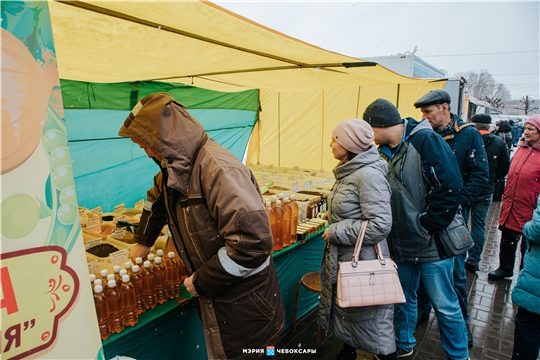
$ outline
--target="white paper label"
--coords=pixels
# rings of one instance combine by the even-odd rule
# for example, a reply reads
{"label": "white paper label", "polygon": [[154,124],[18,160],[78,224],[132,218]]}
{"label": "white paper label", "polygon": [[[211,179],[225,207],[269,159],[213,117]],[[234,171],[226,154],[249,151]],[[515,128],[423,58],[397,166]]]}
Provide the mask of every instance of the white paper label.
{"label": "white paper label", "polygon": [[98,216],[103,214],[101,206],[99,206],[91,210],[92,213],[98,215]]}
{"label": "white paper label", "polygon": [[301,173],[297,176],[299,176],[299,179],[304,180],[305,178],[305,174],[303,173]]}
{"label": "white paper label", "polygon": [[114,212],[116,213],[120,213],[120,214],[124,213],[126,208],[124,203],[114,206]]}
{"label": "white paper label", "polygon": [[311,180],[304,182],[304,188],[313,188],[313,185]]}
{"label": "white paper label", "polygon": [[301,190],[300,184],[297,182],[296,182],[292,184],[292,192],[297,192]]}
{"label": "white paper label", "polygon": [[93,261],[88,263],[87,262],[89,274],[95,274],[95,267],[96,261]]}
{"label": "white paper label", "polygon": [[87,224],[87,230],[91,232],[101,233],[101,226],[99,220],[99,218],[89,218]]}
{"label": "white paper label", "polygon": [[112,265],[121,265],[127,261],[128,255],[128,249],[124,249],[117,251],[110,254],[109,255],[110,260]]}
{"label": "white paper label", "polygon": [[102,244],[102,239],[100,238],[97,238],[89,240],[85,243],[85,246],[86,250],[87,250],[95,246]]}
{"label": "white paper label", "polygon": [[318,184],[324,184],[325,182],[325,180],[321,179],[322,180],[318,180],[317,183]]}
{"label": "white paper label", "polygon": [[122,216],[114,217],[113,219],[115,223],[119,220],[123,220],[125,219],[125,215],[120,215]]}
{"label": "white paper label", "polygon": [[261,185],[265,186],[267,185],[269,181],[268,182],[268,177],[269,176],[265,175],[261,177],[259,181],[261,184]]}
{"label": "white paper label", "polygon": [[277,184],[281,184],[282,182],[283,177],[281,173],[276,173],[274,176],[274,182]]}
{"label": "white paper label", "polygon": [[120,240],[125,238],[126,234],[126,228],[124,227],[122,228],[118,228],[114,230],[111,236],[113,239],[117,239]]}
{"label": "white paper label", "polygon": [[144,208],[145,202],[144,200],[140,200],[134,204],[134,208],[136,209],[140,209]]}
{"label": "white paper label", "polygon": [[294,176],[289,176],[288,179],[290,181],[295,181],[296,180],[296,176],[292,175]]}

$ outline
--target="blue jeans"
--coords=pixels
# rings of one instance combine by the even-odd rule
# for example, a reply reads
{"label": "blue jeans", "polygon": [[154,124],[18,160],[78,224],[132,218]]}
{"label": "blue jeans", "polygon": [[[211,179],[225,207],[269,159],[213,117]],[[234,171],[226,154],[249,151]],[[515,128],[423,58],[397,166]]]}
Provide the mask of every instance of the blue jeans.
{"label": "blue jeans", "polygon": [[454,288],[453,274],[454,264],[454,257],[429,263],[417,263],[399,262],[398,267],[398,272],[407,302],[400,304],[396,304],[394,320],[395,326],[397,347],[409,351],[417,344],[414,335],[417,319],[417,298],[416,293],[421,278],[428,298],[433,305],[438,322],[440,333],[441,344],[446,353],[447,359],[454,360],[468,359],[468,346],[466,326]]}
{"label": "blue jeans", "polygon": [[512,360],[536,360],[540,352],[540,314],[530,312],[524,308],[520,307],[519,306],[515,319],[514,344]]}
{"label": "blue jeans", "polygon": [[469,250],[467,262],[477,265],[480,261],[485,241],[485,223],[490,206],[492,202],[492,194],[488,194],[476,198],[471,207],[471,229],[470,234],[474,242],[473,249]]}

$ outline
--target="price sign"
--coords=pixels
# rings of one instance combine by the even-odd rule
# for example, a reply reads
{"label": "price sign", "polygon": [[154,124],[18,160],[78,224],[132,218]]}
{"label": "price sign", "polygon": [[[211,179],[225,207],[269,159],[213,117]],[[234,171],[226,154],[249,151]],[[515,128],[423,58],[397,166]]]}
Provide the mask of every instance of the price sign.
{"label": "price sign", "polygon": [[91,232],[101,233],[101,226],[99,220],[99,218],[89,218],[87,224],[87,230]]}
{"label": "price sign", "polygon": [[112,265],[120,265],[126,262],[128,257],[128,249],[124,249],[117,251],[110,254],[109,255],[110,260]]}
{"label": "price sign", "polygon": [[93,247],[101,244],[102,243],[102,239],[100,238],[96,238],[94,239],[88,240],[85,244],[85,246],[86,250],[87,250]]}
{"label": "price sign", "polygon": [[124,203],[114,206],[114,212],[116,213],[120,213],[120,214],[124,213],[126,208]]}
{"label": "price sign", "polygon": [[297,182],[296,182],[292,184],[292,192],[297,192],[301,190],[300,184]]}
{"label": "price sign", "polygon": [[102,209],[101,206],[99,206],[91,210],[91,212],[99,216],[100,215],[102,215],[103,211],[102,213]]}
{"label": "price sign", "polygon": [[313,188],[313,184],[311,180],[304,182],[304,188]]}
{"label": "price sign", "polygon": [[119,228],[115,229],[111,236],[113,239],[117,239],[120,240],[124,238],[125,238],[126,234],[126,229],[124,226],[123,228]]}
{"label": "price sign", "polygon": [[135,203],[134,208],[136,209],[140,209],[144,208],[145,201],[143,200],[139,200],[139,201]]}

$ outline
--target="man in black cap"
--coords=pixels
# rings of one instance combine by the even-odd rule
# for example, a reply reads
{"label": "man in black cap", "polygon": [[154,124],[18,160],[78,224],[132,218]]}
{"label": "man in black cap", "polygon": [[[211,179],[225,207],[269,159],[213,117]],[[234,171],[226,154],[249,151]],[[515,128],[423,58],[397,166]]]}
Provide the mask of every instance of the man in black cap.
{"label": "man in black cap", "polygon": [[[415,102],[414,106],[421,109],[423,116],[423,120],[428,120],[434,130],[445,140],[452,150],[457,160],[463,184],[460,202],[464,219],[468,223],[468,215],[471,205],[482,189],[487,186],[489,179],[489,173],[487,157],[480,134],[471,124],[467,124],[456,115],[451,113],[451,97],[445,90],[432,90]],[[465,259],[467,255],[465,253],[455,257],[454,280],[454,288],[459,299],[464,319],[467,324],[469,320],[466,285]],[[428,318],[431,307],[426,296],[422,294],[422,286],[419,288],[419,309],[424,314],[419,314],[419,324]],[[472,334],[468,325],[469,346],[472,346]]]}
{"label": "man in black cap", "polygon": [[391,232],[387,238],[391,256],[398,264],[398,272],[406,299],[404,304],[396,304],[394,319],[397,349],[396,353],[398,358],[410,356],[416,344],[414,334],[417,317],[417,299],[416,294],[420,279],[424,282],[426,293],[434,308],[438,318],[441,343],[449,359],[468,359],[466,328],[457,296],[453,288],[453,277],[454,259],[445,255],[437,234],[451,223],[459,206],[462,184],[456,159],[448,145],[432,129],[427,121],[418,122],[413,118],[402,119],[396,107],[386,99],[377,99],[366,108],[362,118],[372,126],[375,136],[374,141],[379,147],[379,153],[388,163],[387,179],[392,190],[391,200],[393,221]]}
{"label": "man in black cap", "polygon": [[471,233],[474,243],[474,247],[469,251],[467,260],[465,263],[465,268],[474,273],[479,270],[479,263],[485,241],[485,221],[492,201],[492,197],[495,187],[496,181],[500,179],[504,179],[508,172],[510,164],[510,159],[505,142],[499,137],[489,132],[489,126],[492,121],[491,116],[484,114],[478,114],[471,117],[471,122],[480,133],[486,150],[489,168],[489,184],[482,189],[471,205]]}

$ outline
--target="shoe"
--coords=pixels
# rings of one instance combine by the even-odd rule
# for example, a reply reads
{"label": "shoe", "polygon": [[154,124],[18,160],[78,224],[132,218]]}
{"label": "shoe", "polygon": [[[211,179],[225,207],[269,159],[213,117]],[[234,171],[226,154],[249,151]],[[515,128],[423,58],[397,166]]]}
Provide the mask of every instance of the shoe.
{"label": "shoe", "polygon": [[419,311],[416,325],[416,329],[418,329],[422,324],[427,322],[429,319],[429,313],[424,313],[426,312]]}
{"label": "shoe", "polygon": [[409,350],[405,350],[400,348],[397,348],[396,352],[397,358],[402,358],[411,356],[413,353],[413,349]]}
{"label": "shoe", "polygon": [[351,352],[348,350],[342,350],[337,354],[336,359],[337,360],[354,360],[357,358],[357,354],[356,351],[352,352]]}
{"label": "shoe", "polygon": [[469,271],[474,274],[475,273],[480,270],[478,264],[476,264],[466,261],[465,264],[465,269]]}
{"label": "shoe", "polygon": [[472,333],[470,329],[469,324],[466,324],[467,330],[468,346],[469,348],[473,346],[473,340]]}
{"label": "shoe", "polygon": [[497,269],[493,271],[488,274],[488,278],[492,280],[502,280],[505,278],[511,277],[513,276],[513,272],[511,271],[506,271],[500,268]]}

